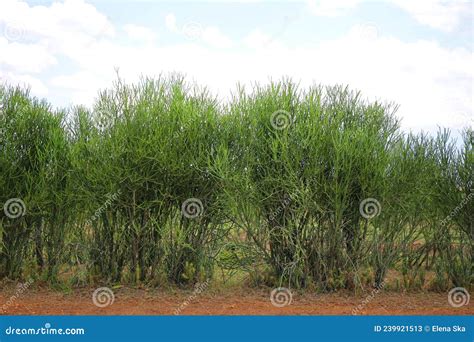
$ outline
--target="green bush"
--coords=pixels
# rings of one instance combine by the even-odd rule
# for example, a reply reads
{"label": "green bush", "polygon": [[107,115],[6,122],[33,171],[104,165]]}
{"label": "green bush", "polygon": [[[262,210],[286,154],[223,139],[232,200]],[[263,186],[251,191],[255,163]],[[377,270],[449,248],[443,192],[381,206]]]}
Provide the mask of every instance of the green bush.
{"label": "green bush", "polygon": [[395,115],[397,105],[365,101],[360,94],[341,86],[300,88],[290,80],[255,86],[249,91],[240,86],[227,104],[221,104],[209,92],[174,75],[155,79],[143,79],[137,84],[126,84],[119,78],[112,88],[100,92],[93,108],[77,107],[67,111],[54,111],[50,105],[31,96],[27,90],[5,86],[0,87],[0,201],[5,208],[0,215],[0,277],[18,278],[30,272],[54,282],[64,273],[75,275],[73,282],[87,283],[96,281],[186,285],[212,278],[217,268],[230,274],[248,272],[254,281],[273,286],[310,287],[325,291],[363,287],[369,283],[382,288],[389,270],[399,271],[407,289],[423,287],[426,272],[435,271],[437,288],[472,285],[473,219],[474,208],[472,130],[465,130],[463,146],[456,145],[448,131],[440,131],[436,137],[402,133]]}

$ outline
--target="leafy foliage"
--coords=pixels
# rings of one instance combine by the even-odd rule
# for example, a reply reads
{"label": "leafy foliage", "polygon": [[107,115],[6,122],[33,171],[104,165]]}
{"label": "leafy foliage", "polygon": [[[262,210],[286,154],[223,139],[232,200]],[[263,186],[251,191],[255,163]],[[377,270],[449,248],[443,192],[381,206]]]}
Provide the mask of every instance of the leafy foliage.
{"label": "leafy foliage", "polygon": [[[250,92],[240,86],[228,104],[221,104],[205,89],[189,84],[179,75],[142,80],[138,84],[128,85],[118,78],[112,89],[101,91],[92,110],[80,106],[67,111],[55,111],[45,102],[31,97],[26,89],[0,86],[0,204],[19,197],[25,203],[25,211],[14,219],[4,210],[0,215],[0,273],[2,277],[17,278],[33,273],[55,282],[61,272],[74,273],[74,282],[104,281],[158,284],[169,282],[181,285],[192,284],[213,277],[216,269],[250,273],[252,279],[274,286],[285,283],[292,287],[314,286],[323,291],[362,287],[370,283],[380,288],[390,269],[400,270],[407,288],[420,283],[426,271],[435,270],[437,287],[472,286],[473,218],[473,130],[465,130],[463,146],[456,146],[446,130],[436,136],[403,134],[395,117],[396,105],[364,101],[360,94],[341,86],[326,87],[316,86],[303,90],[289,80],[253,87]],[[372,201],[374,215],[364,215],[362,206],[368,200]]]}

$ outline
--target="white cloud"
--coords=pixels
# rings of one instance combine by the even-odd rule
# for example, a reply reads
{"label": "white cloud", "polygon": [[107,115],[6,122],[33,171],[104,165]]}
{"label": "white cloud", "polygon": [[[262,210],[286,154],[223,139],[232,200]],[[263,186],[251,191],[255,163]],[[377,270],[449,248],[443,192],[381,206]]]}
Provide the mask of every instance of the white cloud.
{"label": "white cloud", "polygon": [[37,73],[48,67],[57,64],[57,59],[42,46],[38,44],[22,44],[17,42],[9,43],[7,39],[0,37],[0,64],[5,68],[26,72]]}
{"label": "white cloud", "polygon": [[225,35],[216,27],[209,26],[204,29],[203,28],[201,40],[213,47],[222,48],[229,48],[232,46],[232,42],[230,38],[229,38]]}
{"label": "white cloud", "polygon": [[167,14],[165,18],[165,25],[167,29],[173,32],[179,31],[178,30],[176,22],[176,18],[174,14],[170,13],[171,14]]}
{"label": "white cloud", "polygon": [[[88,89],[95,88],[103,86],[105,87],[109,85],[108,80],[105,80],[101,82],[98,82],[99,80],[96,73],[89,72],[85,71],[81,71],[76,73],[67,75],[63,75],[55,77],[51,80],[51,85],[67,89],[84,91]],[[94,87],[89,86],[94,83]]]}
{"label": "white cloud", "polygon": [[172,13],[168,13],[165,18],[165,27],[171,32],[181,34],[185,39],[193,41],[197,43],[202,42],[214,48],[229,48],[233,46],[232,40],[223,33],[221,31],[218,27],[212,26],[206,26],[199,22],[191,21],[184,23],[180,28],[177,24],[176,16]]}
{"label": "white cloud", "polygon": [[[59,61],[64,57],[69,57],[86,52],[105,39],[114,37],[115,31],[113,26],[107,17],[99,12],[95,7],[80,0],[67,0],[61,3],[55,2],[48,7],[44,6],[29,6],[26,2],[14,0],[1,0],[0,5],[0,75],[10,83],[26,85],[30,86],[33,93],[38,96],[46,96],[48,92],[48,85],[36,75],[48,71],[57,66],[61,67]],[[87,88],[96,90],[95,83],[89,83]],[[97,82],[97,77],[93,80]],[[71,93],[73,98],[75,93]]]}
{"label": "white cloud", "polygon": [[[66,91],[66,93],[70,94],[70,101],[75,104],[79,104],[88,106],[92,105],[98,90],[110,86],[110,78],[104,78],[101,74],[86,71],[82,71],[73,74],[57,76],[50,80],[50,85]],[[90,87],[92,83],[94,86]]]}
{"label": "white cloud", "polygon": [[345,14],[349,10],[355,8],[360,3],[364,0],[308,0],[307,4],[309,8],[314,15],[321,16],[327,16],[332,17],[341,15]]}
{"label": "white cloud", "polygon": [[[278,41],[260,29],[253,30],[240,41],[232,41],[217,28],[194,23],[190,31],[196,40],[187,40],[173,13],[166,16],[165,25],[173,34],[183,35],[176,44],[167,46],[142,43],[152,36],[140,27],[128,27],[128,31],[132,36],[145,38],[132,45],[113,40],[114,28],[106,17],[79,1],[66,1],[59,12],[57,3],[49,7],[21,5],[21,10],[31,17],[33,12],[41,14],[56,24],[46,23],[46,28],[42,31],[29,27],[27,31],[40,36],[38,40],[27,38],[21,41],[13,42],[0,38],[0,63],[5,70],[0,72],[13,80],[28,77],[38,93],[45,93],[50,86],[56,88],[54,93],[50,92],[50,100],[55,101],[56,89],[75,103],[90,104],[100,88],[110,86],[115,76],[114,67],[118,67],[122,78],[134,82],[141,74],[152,76],[169,72],[181,72],[225,98],[239,81],[245,84],[288,76],[306,86],[314,82],[325,84],[344,83],[361,90],[366,97],[395,101],[401,105],[399,114],[405,128],[431,128],[437,124],[444,126],[458,128],[466,122],[465,118],[472,114],[472,95],[473,87],[472,52],[465,49],[447,49],[432,41],[404,42],[398,39],[381,36],[374,27],[355,27],[339,38],[289,47]],[[34,75],[27,75],[48,69],[66,55],[76,68],[68,68],[62,75],[54,77],[45,85]],[[69,12],[74,10],[88,14],[87,23],[94,17],[93,30],[79,19],[69,22]],[[96,36],[101,27],[106,27],[105,34]],[[52,12],[62,13],[63,17],[51,17]],[[239,49],[226,49],[232,46]]]}
{"label": "white cloud", "polygon": [[436,29],[449,32],[456,29],[463,15],[472,12],[472,2],[460,0],[445,1],[439,0],[418,0],[414,1],[400,0],[390,0],[396,5],[406,11],[416,19],[421,24],[429,26]]}
{"label": "white cloud", "polygon": [[[306,87],[314,82],[326,84],[342,83],[361,90],[366,97],[398,102],[401,106],[399,113],[406,128],[432,128],[436,125],[459,127],[465,123],[462,118],[472,112],[472,53],[463,49],[446,49],[434,42],[422,41],[406,43],[394,38],[361,35],[359,28],[355,27],[340,39],[324,41],[317,45],[300,48],[289,48],[280,43],[271,44],[264,48],[258,48],[269,36],[258,30],[250,33],[241,44],[256,48],[231,52],[227,50],[214,50],[192,43],[163,47],[144,47],[140,49],[104,44],[98,45],[94,57],[76,56],[83,61],[82,67],[98,75],[102,75],[103,70],[108,70],[109,76],[113,78],[113,66],[119,66],[121,74],[129,80],[135,80],[139,74],[156,75],[162,72],[181,71],[198,82],[208,86],[225,98],[238,82],[267,81],[270,77],[274,79],[289,75]],[[93,84],[92,80],[83,83]]]}
{"label": "white cloud", "polygon": [[246,36],[243,40],[244,45],[249,48],[257,49],[262,47],[268,44],[271,40],[271,36],[268,35],[264,33],[259,29],[255,29]]}
{"label": "white cloud", "polygon": [[10,0],[0,2],[0,20],[6,29],[13,23],[18,26],[21,26],[24,34],[21,38],[24,40],[32,39],[43,42],[48,41],[62,46],[65,40],[77,38],[96,38],[100,36],[113,36],[114,30],[112,25],[106,16],[97,11],[95,7],[86,3],[82,0],[67,0],[62,3],[53,3],[50,7],[40,6],[30,6],[25,2]]}
{"label": "white cloud", "polygon": [[[462,120],[454,121],[452,116],[457,113],[472,113],[472,90],[473,71],[471,66],[473,53],[463,49],[446,49],[431,41],[418,41],[414,43],[406,43],[394,38],[381,37],[370,39],[360,35],[357,29],[352,29],[348,35],[337,40],[323,42],[307,58],[313,58],[312,72],[324,83],[344,83],[362,90],[365,96],[393,101],[400,104],[399,116],[403,118],[403,127],[418,129],[422,127],[433,129],[437,124],[458,128],[466,123]],[[307,59],[298,64],[309,66],[311,62]]]}
{"label": "white cloud", "polygon": [[49,93],[48,87],[39,79],[28,74],[22,74],[7,72],[0,70],[0,83],[14,84],[17,85],[30,88],[32,92],[35,96],[44,97],[48,95]]}
{"label": "white cloud", "polygon": [[137,25],[129,24],[124,26],[124,29],[127,34],[129,38],[140,41],[148,43],[153,43],[156,39],[156,34],[150,29],[143,26]]}
{"label": "white cloud", "polygon": [[15,80],[18,84],[22,84],[30,87],[32,92],[38,96],[43,97],[47,96],[49,93],[48,88],[40,79],[33,77],[29,75],[25,75],[19,74],[20,75],[15,75]]}
{"label": "white cloud", "polygon": [[[464,0],[453,0],[449,1],[441,0],[383,0],[385,3],[394,5],[405,11],[421,24],[443,31],[450,32],[454,31],[458,26],[463,15],[468,15],[472,18],[472,2]],[[324,16],[331,17],[340,16],[355,8],[362,3],[370,1],[364,0],[306,0],[310,12],[317,16]]]}

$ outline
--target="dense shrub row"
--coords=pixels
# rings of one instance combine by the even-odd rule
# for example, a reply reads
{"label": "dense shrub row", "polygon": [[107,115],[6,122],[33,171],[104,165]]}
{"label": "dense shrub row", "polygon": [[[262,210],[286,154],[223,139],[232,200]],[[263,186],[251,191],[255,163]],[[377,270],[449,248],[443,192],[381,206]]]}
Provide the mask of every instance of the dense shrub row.
{"label": "dense shrub row", "polygon": [[216,276],[217,269],[225,275],[246,272],[255,283],[330,290],[382,285],[389,270],[397,270],[402,287],[410,288],[423,286],[427,272],[433,273],[432,285],[442,290],[452,285],[469,287],[473,284],[472,270],[474,219],[473,179],[474,175],[472,129],[465,129],[461,145],[450,139],[449,132],[441,130],[436,137],[401,133],[395,105],[364,101],[359,94],[344,87],[313,87],[303,90],[287,80],[251,89],[238,88],[227,104],[221,104],[205,90],[188,84],[180,77],[145,79],[133,86],[118,80],[112,89],[100,92],[92,110],[80,107],[67,111],[53,110],[49,104],[31,97],[27,90],[6,86],[0,87],[0,202],[3,207],[0,217],[0,277],[19,278],[29,274],[55,282],[65,273],[74,284],[99,281],[159,284],[187,284]]}

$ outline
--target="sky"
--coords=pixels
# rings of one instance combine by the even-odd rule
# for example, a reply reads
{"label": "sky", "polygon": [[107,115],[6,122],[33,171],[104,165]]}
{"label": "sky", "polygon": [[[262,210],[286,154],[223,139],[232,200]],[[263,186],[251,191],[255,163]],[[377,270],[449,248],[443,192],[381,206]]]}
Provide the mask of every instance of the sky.
{"label": "sky", "polygon": [[111,86],[117,75],[129,82],[135,82],[142,76],[155,76],[176,72],[184,74],[188,80],[207,87],[224,102],[239,83],[246,85],[289,77],[304,87],[314,84],[330,85],[342,84],[361,91],[365,99],[393,102],[399,105],[398,114],[403,130],[435,132],[439,126],[450,128],[455,132],[474,124],[473,101],[474,44],[473,1],[457,0],[383,0],[375,1],[353,0],[268,1],[258,0],[233,1],[215,0],[201,1],[101,0],[28,1],[0,0],[0,82],[29,86],[35,96],[44,97],[56,107],[67,107],[80,104],[91,107],[99,90]]}

